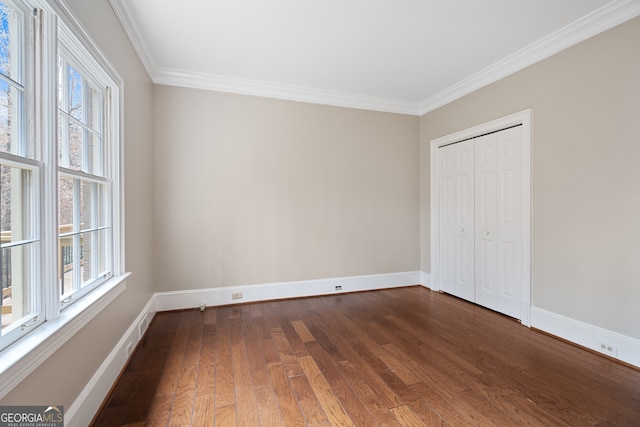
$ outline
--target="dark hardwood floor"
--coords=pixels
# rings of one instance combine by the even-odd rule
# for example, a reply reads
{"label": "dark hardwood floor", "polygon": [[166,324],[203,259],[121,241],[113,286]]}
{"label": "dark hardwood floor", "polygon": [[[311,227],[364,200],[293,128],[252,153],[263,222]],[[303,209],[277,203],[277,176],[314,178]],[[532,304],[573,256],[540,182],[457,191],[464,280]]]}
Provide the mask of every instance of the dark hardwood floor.
{"label": "dark hardwood floor", "polygon": [[530,329],[509,318],[455,298],[420,287],[406,288],[271,302],[188,311],[158,313],[122,375],[94,421],[93,426],[291,426],[423,426],[640,426],[640,371]]}

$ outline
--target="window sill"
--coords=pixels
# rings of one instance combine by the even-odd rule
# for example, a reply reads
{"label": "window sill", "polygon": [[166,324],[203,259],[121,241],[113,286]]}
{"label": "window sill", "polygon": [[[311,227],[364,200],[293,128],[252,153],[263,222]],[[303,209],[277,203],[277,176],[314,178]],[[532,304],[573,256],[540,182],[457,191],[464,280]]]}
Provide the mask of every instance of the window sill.
{"label": "window sill", "polygon": [[0,353],[0,400],[4,397],[65,343],[104,309],[119,295],[126,289],[125,279],[132,273],[126,273],[111,279],[63,311],[58,318],[44,323]]}

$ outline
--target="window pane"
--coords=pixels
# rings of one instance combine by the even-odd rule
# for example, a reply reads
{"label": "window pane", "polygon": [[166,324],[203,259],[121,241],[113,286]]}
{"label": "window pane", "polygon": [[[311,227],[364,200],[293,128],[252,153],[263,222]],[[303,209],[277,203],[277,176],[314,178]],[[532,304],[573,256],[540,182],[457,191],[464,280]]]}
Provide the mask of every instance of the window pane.
{"label": "window pane", "polygon": [[102,133],[103,116],[102,109],[102,92],[91,84],[87,84],[87,105],[86,118],[85,122],[89,128],[99,133]]}
{"label": "window pane", "polygon": [[83,77],[81,73],[68,64],[66,70],[67,76],[66,80],[67,86],[66,99],[59,99],[59,108],[73,118],[82,124],[86,125],[91,130],[101,133],[102,129],[103,116],[102,111],[102,92]]}
{"label": "window pane", "polygon": [[60,123],[59,130],[59,154],[60,166],[66,167],[71,169],[78,170],[82,170],[82,158],[83,130],[81,126],[75,122],[71,121],[67,116],[59,116]]}
{"label": "window pane", "polygon": [[60,75],[59,77],[61,90],[59,101],[60,112],[59,117],[58,144],[60,165],[69,168],[100,176],[104,176],[105,147],[102,133],[103,121],[102,92],[88,81],[75,68],[65,64],[64,58],[59,58]]}
{"label": "window pane", "polygon": [[104,148],[102,135],[97,134],[65,115],[61,114],[59,117],[60,124],[58,134],[58,145],[60,166],[81,171],[98,176],[104,176]]}
{"label": "window pane", "polygon": [[94,244],[98,243],[93,233],[84,233],[80,235],[81,241],[81,250],[82,258],[81,256],[82,279],[81,287],[83,287],[89,282],[90,282],[96,278],[95,270],[98,266],[94,264],[94,255],[97,256],[98,254],[94,252]]}
{"label": "window pane", "polygon": [[22,124],[23,94],[22,90],[18,89],[14,86],[0,79],[0,150],[18,155],[26,155],[25,150],[25,143],[24,132]]}
{"label": "window pane", "polygon": [[83,80],[80,74],[71,66],[67,66],[67,91],[66,95],[67,97],[66,108],[64,111],[77,120],[83,122],[84,115],[83,102]]}
{"label": "window pane", "polygon": [[110,218],[108,214],[106,195],[110,184],[96,182],[77,177],[73,177],[62,175],[59,180],[59,263],[59,289],[63,300],[75,293],[86,288],[107,276],[111,267],[110,261],[111,229],[107,228],[110,224]]}
{"label": "window pane", "polygon": [[81,287],[85,287],[105,275],[107,270],[106,259],[107,240],[108,236],[107,230],[100,230],[81,234],[82,256],[81,260],[82,270],[82,282]]}
{"label": "window pane", "polygon": [[111,225],[111,217],[109,207],[111,205],[110,194],[110,184],[105,183],[98,185],[98,198],[99,204],[97,212],[97,227],[105,227]]}
{"label": "window pane", "polygon": [[3,1],[0,1],[0,72],[18,83],[22,83],[22,78],[20,70],[22,61],[22,44],[20,38],[20,31],[21,17]]}
{"label": "window pane", "polygon": [[98,202],[97,197],[97,183],[89,182],[80,181],[80,198],[81,196],[80,205],[80,229],[83,230],[91,229],[95,227],[94,221],[98,219],[93,215],[98,213],[96,211]]}
{"label": "window pane", "polygon": [[97,278],[104,277],[110,272],[110,266],[107,261],[110,259],[108,252],[111,245],[110,239],[111,233],[111,229],[104,229],[95,232],[96,248],[94,270]]}
{"label": "window pane", "polygon": [[100,176],[103,176],[101,164],[102,156],[100,152],[100,138],[92,132],[86,130],[84,136],[83,154],[82,164],[85,166],[81,169],[87,173]]}
{"label": "window pane", "polygon": [[20,325],[25,317],[35,314],[37,306],[35,267],[38,243],[30,243],[23,245],[15,246],[1,249],[0,256],[2,290],[1,309],[1,326],[3,334],[14,327]]}
{"label": "window pane", "polygon": [[73,194],[74,186],[74,179],[62,175],[59,180],[58,196],[59,198],[58,205],[59,215],[58,213],[59,233],[61,234],[68,233],[73,231],[74,213],[74,198]]}
{"label": "window pane", "polygon": [[74,236],[66,236],[64,237],[60,237],[59,242],[59,265],[58,269],[59,287],[62,299],[73,293],[74,289],[74,266],[77,266],[78,264],[74,258]]}
{"label": "window pane", "polygon": [[0,225],[3,244],[13,242],[35,238],[35,231],[30,220],[33,214],[29,211],[32,209],[32,172],[26,169],[0,164]]}

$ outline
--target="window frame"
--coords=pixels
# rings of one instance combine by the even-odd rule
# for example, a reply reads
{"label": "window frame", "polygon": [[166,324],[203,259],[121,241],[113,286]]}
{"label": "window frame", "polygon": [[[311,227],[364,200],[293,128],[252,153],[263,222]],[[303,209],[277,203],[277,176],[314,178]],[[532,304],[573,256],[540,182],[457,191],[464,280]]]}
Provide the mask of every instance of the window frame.
{"label": "window frame", "polygon": [[[113,80],[96,62],[97,62],[70,32],[67,27],[58,25],[58,38],[56,60],[56,71],[58,66],[58,57],[63,58],[63,68],[71,67],[83,77],[85,87],[89,84],[103,88],[101,101],[102,119],[101,128],[104,147],[101,154],[104,158],[102,164],[102,176],[90,173],[80,168],[79,170],[58,164],[59,155],[56,160],[58,175],[59,180],[62,176],[83,182],[92,182],[106,185],[110,190],[107,198],[111,206],[107,228],[111,235],[105,251],[109,253],[106,259],[108,266],[108,275],[97,278],[85,285],[80,287],[67,296],[63,293],[59,294],[63,310],[71,304],[108,280],[116,274],[114,248],[118,248],[117,244],[112,243],[115,239],[114,220],[117,216],[112,206],[118,194],[117,179],[113,179],[119,174],[119,161],[113,161],[113,156],[119,154],[119,147],[113,142],[118,140],[112,137],[119,134],[113,132],[113,127],[117,121],[118,114],[117,103],[112,102],[114,94],[112,87],[116,84]],[[81,235],[94,230],[94,226],[90,229],[74,228],[70,234],[74,242],[73,247],[79,246]],[[84,285],[82,279],[73,278],[74,286]],[[57,101],[61,89],[58,84],[58,73],[56,72]],[[75,263],[79,257],[77,250],[73,250]],[[56,121],[60,111],[56,101]],[[65,97],[67,87],[66,82],[63,86]],[[68,76],[67,71],[63,71],[64,77]],[[74,269],[74,274],[79,274],[79,270]],[[78,191],[76,187],[74,182],[74,191]],[[56,141],[60,135],[56,133]],[[62,125],[58,122],[57,128]],[[74,218],[74,225],[77,225]]]}
{"label": "window frame", "polygon": [[0,153],[4,165],[31,171],[31,181],[28,201],[21,198],[21,212],[24,207],[24,202],[28,202],[31,208],[28,213],[21,215],[21,220],[31,223],[27,226],[33,230],[32,238],[14,245],[4,245],[12,248],[34,243],[39,247],[32,256],[32,262],[28,270],[21,271],[19,275],[30,277],[33,282],[28,284],[29,290],[23,289],[19,292],[34,300],[31,304],[31,311],[17,322],[10,325],[0,341],[0,350],[18,340],[35,327],[44,323],[43,309],[45,301],[42,294],[43,283],[41,254],[43,250],[42,239],[42,206],[41,194],[45,192],[43,177],[44,166],[35,134],[34,120],[36,113],[35,45],[36,41],[35,27],[30,20],[32,19],[28,3],[11,0],[7,0],[11,10],[18,13],[21,19],[17,24],[18,28],[17,35],[19,39],[16,43],[19,47],[18,52],[19,60],[15,65],[19,70],[16,76],[1,78],[11,87],[21,86],[21,108],[16,112],[19,117],[18,126],[10,129],[12,133],[18,133],[19,146],[16,150],[4,151]]}
{"label": "window frame", "polygon": [[[120,295],[126,288],[126,279],[130,274],[125,271],[124,230],[124,161],[122,148],[123,140],[123,80],[70,10],[63,0],[11,0],[34,11],[32,64],[33,94],[26,102],[33,113],[29,112],[26,119],[35,139],[33,168],[38,168],[37,178],[40,194],[36,195],[40,210],[38,224],[40,231],[40,266],[38,273],[41,277],[41,318],[38,324],[31,327],[29,332],[0,351],[0,400]],[[75,56],[87,55],[89,64],[79,61],[92,75],[109,80],[109,100],[105,100],[104,112],[110,119],[110,126],[104,126],[105,138],[112,139],[111,150],[107,155],[111,186],[111,217],[112,243],[111,248],[112,276],[72,303],[62,307],[58,285],[58,158],[57,121],[58,109],[57,58],[60,39]]]}

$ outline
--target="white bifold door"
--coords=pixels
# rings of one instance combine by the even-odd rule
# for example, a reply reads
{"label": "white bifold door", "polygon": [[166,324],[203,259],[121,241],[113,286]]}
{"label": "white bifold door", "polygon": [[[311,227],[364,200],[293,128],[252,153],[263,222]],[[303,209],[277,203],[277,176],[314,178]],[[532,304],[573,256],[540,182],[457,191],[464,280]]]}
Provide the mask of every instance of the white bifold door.
{"label": "white bifold door", "polygon": [[528,306],[524,294],[523,272],[524,262],[523,250],[524,240],[523,201],[523,148],[522,125],[509,128],[438,148],[438,193],[439,247],[438,266],[439,288],[445,292],[522,320],[527,314]]}

